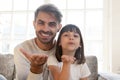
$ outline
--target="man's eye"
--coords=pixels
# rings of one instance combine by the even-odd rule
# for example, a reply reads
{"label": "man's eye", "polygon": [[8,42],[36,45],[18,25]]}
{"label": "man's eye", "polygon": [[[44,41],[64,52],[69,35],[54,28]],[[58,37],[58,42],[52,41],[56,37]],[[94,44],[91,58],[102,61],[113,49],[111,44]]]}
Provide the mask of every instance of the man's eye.
{"label": "man's eye", "polygon": [[55,22],[51,22],[50,21],[49,26],[54,27],[57,25]]}
{"label": "man's eye", "polygon": [[37,23],[43,25],[45,23],[43,22],[39,22]]}

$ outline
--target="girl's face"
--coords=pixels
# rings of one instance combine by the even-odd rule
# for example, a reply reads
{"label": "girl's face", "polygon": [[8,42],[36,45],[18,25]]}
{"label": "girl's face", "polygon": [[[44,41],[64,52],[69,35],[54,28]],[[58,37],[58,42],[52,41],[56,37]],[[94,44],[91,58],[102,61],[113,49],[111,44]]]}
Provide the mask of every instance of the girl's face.
{"label": "girl's face", "polygon": [[80,48],[80,35],[78,33],[74,32],[73,32],[67,31],[69,32],[64,32],[61,36],[60,44],[58,44],[62,46],[62,50],[71,51],[75,51],[79,46]]}

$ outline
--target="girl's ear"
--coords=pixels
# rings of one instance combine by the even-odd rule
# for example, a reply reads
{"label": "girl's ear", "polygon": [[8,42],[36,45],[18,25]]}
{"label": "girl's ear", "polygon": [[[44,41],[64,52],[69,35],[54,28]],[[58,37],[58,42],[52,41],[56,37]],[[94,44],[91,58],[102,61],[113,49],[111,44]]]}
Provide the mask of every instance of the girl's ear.
{"label": "girl's ear", "polygon": [[79,45],[80,48],[83,46]]}

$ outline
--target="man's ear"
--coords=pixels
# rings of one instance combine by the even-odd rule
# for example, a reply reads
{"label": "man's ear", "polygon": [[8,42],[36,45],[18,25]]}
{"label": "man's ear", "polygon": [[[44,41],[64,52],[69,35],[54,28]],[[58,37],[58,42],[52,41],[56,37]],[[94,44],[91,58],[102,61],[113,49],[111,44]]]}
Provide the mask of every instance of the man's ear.
{"label": "man's ear", "polygon": [[58,29],[57,33],[58,32],[59,32],[62,27],[62,24],[59,24]]}
{"label": "man's ear", "polygon": [[35,30],[35,21],[33,21],[33,24]]}

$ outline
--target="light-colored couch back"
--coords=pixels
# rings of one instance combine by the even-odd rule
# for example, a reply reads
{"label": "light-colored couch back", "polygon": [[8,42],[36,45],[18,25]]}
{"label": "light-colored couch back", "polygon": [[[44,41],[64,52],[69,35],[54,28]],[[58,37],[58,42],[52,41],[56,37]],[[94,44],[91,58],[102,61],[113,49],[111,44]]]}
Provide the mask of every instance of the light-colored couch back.
{"label": "light-colored couch back", "polygon": [[95,56],[86,56],[86,62],[90,70],[91,74],[92,75],[90,75],[88,80],[98,80],[98,66],[97,57]]}
{"label": "light-colored couch back", "polygon": [[7,80],[13,80],[15,70],[14,67],[15,69],[14,64],[14,60],[12,59],[14,59],[12,54],[6,54],[4,55],[0,54],[0,74],[1,74],[7,78]]}
{"label": "light-colored couch back", "polygon": [[[14,59],[12,54],[3,54],[5,55],[0,54],[0,74],[1,74],[7,78],[7,80],[13,80],[13,79],[15,76],[15,72]],[[97,67],[98,63],[97,65],[97,60],[96,56],[86,56],[86,62],[91,72],[91,75],[90,75],[88,80],[97,80],[98,76],[98,65]]]}

